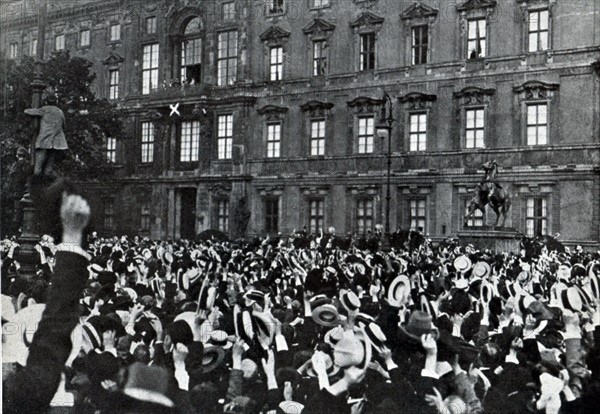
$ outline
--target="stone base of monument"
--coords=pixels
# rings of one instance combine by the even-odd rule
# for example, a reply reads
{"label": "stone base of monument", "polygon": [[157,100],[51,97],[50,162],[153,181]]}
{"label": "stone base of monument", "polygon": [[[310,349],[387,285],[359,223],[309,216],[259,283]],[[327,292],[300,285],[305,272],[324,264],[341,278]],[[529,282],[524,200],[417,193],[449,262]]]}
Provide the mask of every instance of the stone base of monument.
{"label": "stone base of monument", "polygon": [[518,253],[520,249],[520,242],[523,235],[514,228],[510,227],[489,227],[466,227],[458,232],[459,243],[463,246],[471,244],[478,250],[488,249],[495,253],[510,252]]}

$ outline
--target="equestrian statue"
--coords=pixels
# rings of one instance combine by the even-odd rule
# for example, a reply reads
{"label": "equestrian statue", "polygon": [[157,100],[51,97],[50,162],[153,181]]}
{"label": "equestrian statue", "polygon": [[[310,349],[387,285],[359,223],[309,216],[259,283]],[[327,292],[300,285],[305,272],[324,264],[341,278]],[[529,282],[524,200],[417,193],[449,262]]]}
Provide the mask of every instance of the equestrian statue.
{"label": "equestrian statue", "polygon": [[511,203],[510,195],[496,180],[498,172],[498,166],[495,160],[483,163],[482,167],[485,173],[484,179],[476,186],[474,197],[470,200],[465,217],[465,223],[472,217],[476,210],[480,210],[485,216],[485,208],[488,203],[496,215],[496,220],[494,227],[498,226],[501,218],[501,227],[504,226],[506,216],[510,209]]}

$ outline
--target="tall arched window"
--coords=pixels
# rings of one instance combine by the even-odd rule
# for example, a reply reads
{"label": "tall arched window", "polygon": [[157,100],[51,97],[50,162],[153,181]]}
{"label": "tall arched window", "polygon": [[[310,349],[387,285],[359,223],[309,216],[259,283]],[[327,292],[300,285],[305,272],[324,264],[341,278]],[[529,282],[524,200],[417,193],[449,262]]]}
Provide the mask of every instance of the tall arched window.
{"label": "tall arched window", "polygon": [[188,22],[183,33],[183,38],[181,42],[181,76],[182,82],[193,83],[201,83],[202,45],[201,35],[202,25],[201,20],[198,16]]}

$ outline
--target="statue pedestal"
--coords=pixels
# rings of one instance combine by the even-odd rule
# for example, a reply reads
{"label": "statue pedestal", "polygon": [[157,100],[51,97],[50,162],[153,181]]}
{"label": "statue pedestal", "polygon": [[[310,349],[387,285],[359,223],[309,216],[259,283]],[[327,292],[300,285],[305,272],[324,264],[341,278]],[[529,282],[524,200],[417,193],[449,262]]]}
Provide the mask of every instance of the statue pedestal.
{"label": "statue pedestal", "polygon": [[488,249],[495,253],[512,252],[517,253],[520,249],[519,245],[523,234],[519,232],[514,228],[508,227],[480,227],[472,228],[466,227],[458,233],[459,243],[463,246],[471,243],[476,249],[481,250]]}

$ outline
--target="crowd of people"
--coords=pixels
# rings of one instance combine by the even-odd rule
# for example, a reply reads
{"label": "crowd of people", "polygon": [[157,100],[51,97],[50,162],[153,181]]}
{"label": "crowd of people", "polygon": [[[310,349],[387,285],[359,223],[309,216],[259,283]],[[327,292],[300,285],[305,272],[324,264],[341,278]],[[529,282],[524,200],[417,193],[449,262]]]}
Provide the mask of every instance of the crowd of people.
{"label": "crowd of people", "polygon": [[16,241],[2,241],[3,409],[5,413],[67,412],[80,413],[399,413],[574,413],[595,412],[600,380],[600,254],[576,249],[551,250],[547,246],[500,254],[450,240],[438,243],[413,237],[385,252],[376,236],[363,243],[337,239],[331,234],[308,235],[303,232],[243,242],[214,241],[154,241],[144,238],[83,236],[89,217],[89,206],[79,195],[64,196],[61,205],[62,238],[56,242],[46,235],[35,248],[39,256],[37,275],[28,278],[21,275]]}

